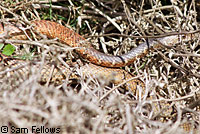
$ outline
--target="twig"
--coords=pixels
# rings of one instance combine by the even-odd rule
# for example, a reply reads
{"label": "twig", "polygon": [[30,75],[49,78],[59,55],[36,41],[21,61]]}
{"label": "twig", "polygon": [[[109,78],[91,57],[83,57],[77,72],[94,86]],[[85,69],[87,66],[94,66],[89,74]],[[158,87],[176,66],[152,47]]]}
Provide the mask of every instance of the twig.
{"label": "twig", "polygon": [[111,89],[105,94],[100,98],[98,102],[100,102],[111,93],[118,88],[123,85],[132,80],[137,79],[143,76],[140,76],[142,75],[138,76],[137,76],[130,79],[126,80],[123,82],[119,84]]}
{"label": "twig", "polygon": [[190,105],[185,108],[183,108],[182,114],[185,114],[189,112],[189,109],[193,109],[198,106],[200,106],[200,99],[198,99],[196,100],[190,104],[188,104]]}
{"label": "twig", "polygon": [[157,50],[158,53],[163,59],[174,67],[185,73],[185,75],[190,75],[200,78],[200,74],[195,74],[191,72],[191,70],[186,69],[180,66],[170,59],[165,56],[165,55],[158,51]]}
{"label": "twig", "polygon": [[48,78],[46,84],[46,86],[48,86],[50,82],[53,75],[53,73],[55,70],[55,65],[52,65],[51,68],[49,75],[47,78]]}
{"label": "twig", "polygon": [[92,2],[90,2],[89,7],[93,9],[94,11],[98,13],[104,17],[114,25],[120,32],[121,34],[123,31],[118,24],[114,21],[107,15],[103,13],[103,12],[96,8]]}
{"label": "twig", "polygon": [[188,32],[181,31],[183,32],[173,32],[165,33],[160,35],[150,36],[140,36],[128,35],[115,33],[105,34],[100,35],[96,35],[84,36],[87,37],[95,37],[110,36],[119,36],[133,38],[161,38],[169,36],[178,35],[187,35],[191,34],[191,38],[192,36],[192,34],[199,33],[200,33],[200,29],[197,30]]}

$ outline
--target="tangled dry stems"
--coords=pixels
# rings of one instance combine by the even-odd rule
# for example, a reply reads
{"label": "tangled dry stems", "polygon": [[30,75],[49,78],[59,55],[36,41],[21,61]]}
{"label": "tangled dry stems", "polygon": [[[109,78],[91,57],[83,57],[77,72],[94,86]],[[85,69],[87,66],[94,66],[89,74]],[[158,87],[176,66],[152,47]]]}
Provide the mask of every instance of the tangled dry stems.
{"label": "tangled dry stems", "polygon": [[[198,101],[199,87],[199,39],[195,39],[189,42],[183,42],[170,49],[166,48],[162,50],[152,52],[147,56],[137,61],[124,69],[134,74],[145,82],[146,87],[144,96],[129,93],[123,94],[119,88],[112,85],[108,85],[108,81],[103,78],[95,78],[88,76],[83,76],[79,67],[70,68],[66,63],[65,65],[71,72],[79,75],[78,81],[71,80],[69,76],[64,80],[62,84],[54,85],[49,82],[43,85],[39,83],[41,67],[45,64],[55,62],[59,65],[70,59],[77,60],[77,55],[73,53],[71,48],[65,46],[57,41],[45,39],[41,41],[15,41],[2,40],[0,42],[28,44],[23,46],[29,54],[32,47],[38,50],[32,54],[42,53],[37,58],[42,63],[38,66],[32,66],[28,75],[17,73],[10,77],[1,70],[0,89],[0,110],[1,126],[14,126],[20,128],[26,127],[31,131],[31,126],[44,126],[47,128],[61,128],[61,133],[176,133],[184,133],[180,125],[186,122],[191,122],[191,126],[195,126],[198,132],[199,119],[198,118],[199,114],[198,109],[191,104],[199,105]],[[24,25],[29,24],[27,20],[33,20],[45,15],[47,13],[40,8],[50,8],[57,14],[68,18],[67,24],[78,15],[78,20],[76,29],[77,33],[84,26],[85,28],[81,32],[96,36],[114,32],[118,34],[134,35],[143,36],[153,36],[174,31],[192,31],[199,28],[196,16],[195,0],[190,3],[186,3],[179,1],[177,3],[163,4],[159,1],[142,2],[121,1],[117,1],[96,0],[95,2],[87,1],[77,6],[74,1],[64,2],[68,7],[57,5],[58,1],[52,3],[52,5],[44,4],[49,2],[32,1],[6,2],[1,2],[0,7],[1,20],[4,22],[11,21],[16,21]],[[91,41],[97,49],[106,53],[115,54],[119,54],[127,52],[133,47],[137,46],[133,38],[120,36],[100,36],[100,41],[95,37],[91,37]],[[178,115],[172,120],[168,120],[161,122],[159,117],[162,116],[162,111],[172,106]],[[157,114],[153,109],[156,108],[153,102],[160,106],[163,101],[168,103],[168,106],[157,110]],[[20,49],[14,53],[17,55],[23,55],[24,49]],[[59,21],[56,15],[51,19]],[[148,99],[149,95],[153,97],[153,101]],[[82,8],[82,10],[78,10],[74,7]],[[64,15],[67,9],[68,16]],[[66,24],[63,20],[59,22]],[[30,64],[25,65],[30,67]]]}

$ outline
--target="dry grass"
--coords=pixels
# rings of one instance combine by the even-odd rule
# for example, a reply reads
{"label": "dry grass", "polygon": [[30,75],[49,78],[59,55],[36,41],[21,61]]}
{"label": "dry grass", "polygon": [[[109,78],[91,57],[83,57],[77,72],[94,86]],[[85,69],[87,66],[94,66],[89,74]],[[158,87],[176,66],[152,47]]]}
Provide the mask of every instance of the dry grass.
{"label": "dry grass", "polygon": [[[68,68],[69,73],[62,83],[58,82],[53,84],[49,81],[45,84],[39,83],[42,65],[54,62],[58,66],[65,61],[77,61],[78,56],[68,47],[54,40],[48,40],[44,38],[43,40],[27,41],[12,41],[24,44],[22,48],[17,46],[17,51],[12,55],[40,61],[42,64],[31,66],[28,64],[24,66],[29,69],[29,73],[25,75],[20,72],[14,74],[5,72],[5,67],[1,63],[0,96],[0,126],[8,126],[10,131],[13,126],[16,128],[28,128],[29,133],[33,132],[32,126],[36,126],[41,129],[41,125],[48,129],[55,128],[61,133],[143,133],[183,133],[182,124],[189,121],[191,128],[191,134],[195,131],[199,132],[199,114],[198,110],[199,102],[198,96],[200,87],[199,60],[199,39],[192,39],[192,41],[179,43],[170,48],[164,48],[150,53],[146,56],[134,62],[132,65],[122,68],[140,78],[146,85],[144,96],[138,96],[130,93],[120,93],[125,89],[119,87],[111,92],[106,97],[102,98],[105,94],[116,87],[105,78],[95,78],[83,75],[80,66],[86,62],[81,59],[78,64],[71,68],[67,63],[64,67]],[[0,11],[1,21],[5,23],[12,22],[18,26],[22,25],[28,28],[30,20],[41,19],[50,19],[71,27],[77,32],[86,37],[93,43],[95,48],[102,52],[117,55],[128,52],[132,48],[137,46],[138,40],[132,36],[137,36],[140,42],[144,41],[142,37],[157,36],[172,32],[193,31],[199,29],[199,17],[195,10],[199,8],[199,4],[193,0],[189,2],[175,1],[173,3],[166,1],[155,1],[151,0],[147,1],[112,0],[76,1],[53,0],[51,4],[47,1],[15,1],[8,0],[4,1],[0,1]],[[171,110],[170,117],[163,116],[166,110]],[[76,74],[77,80],[71,79],[71,73]]]}

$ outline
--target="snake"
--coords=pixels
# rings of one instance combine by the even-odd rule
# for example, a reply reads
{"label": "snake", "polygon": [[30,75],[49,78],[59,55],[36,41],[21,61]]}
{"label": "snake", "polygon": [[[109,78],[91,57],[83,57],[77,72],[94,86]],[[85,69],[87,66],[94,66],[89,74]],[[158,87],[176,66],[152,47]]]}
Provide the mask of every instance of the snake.
{"label": "snake", "polygon": [[[33,26],[36,31],[50,38],[57,38],[63,43],[68,45],[72,47],[79,47],[79,48],[75,50],[80,54],[80,56],[86,59],[90,62],[96,65],[107,67],[123,67],[129,65],[135,61],[138,58],[144,57],[148,52],[149,48],[158,48],[161,46],[160,43],[164,44],[168,44],[168,45],[177,43],[179,38],[179,36],[178,35],[170,36],[162,38],[157,39],[157,41],[151,40],[149,41],[148,45],[145,43],[140,44],[138,47],[134,48],[127,53],[123,54],[119,56],[115,56],[102,53],[93,48],[91,43],[89,43],[85,40],[86,39],[72,30],[55,22],[43,20],[39,20],[41,21],[32,21]],[[5,34],[9,32],[10,36],[16,35],[20,36],[21,39],[23,37],[19,35],[22,33],[23,34],[21,30],[16,27],[8,25],[2,26],[2,23],[0,26],[1,30],[0,33],[1,33],[0,37]],[[191,39],[191,36],[187,35],[184,40],[188,40]]]}
{"label": "snake", "polygon": [[[55,22],[44,20],[37,20],[31,22],[34,30],[38,33],[45,35],[49,38],[57,38],[61,42],[71,47],[78,47],[75,50],[79,55],[91,63],[87,64],[80,67],[81,73],[89,75],[93,77],[100,76],[106,79],[110,79],[114,84],[119,84],[125,82],[126,89],[131,90],[135,94],[137,91],[139,84],[142,88],[146,88],[144,84],[140,79],[134,79],[130,80],[134,75],[124,70],[118,67],[123,67],[131,64],[139,58],[144,57],[149,51],[149,50],[161,48],[164,45],[171,46],[182,41],[187,41],[192,39],[192,37],[198,38],[199,34],[197,33],[181,35],[173,35],[160,38],[153,40],[149,40],[147,45],[147,42],[142,43],[137,47],[132,49],[127,53],[117,56],[107,54],[100,52],[93,48],[91,43],[89,42],[82,36],[70,29],[62,25]],[[0,60],[5,67],[18,68],[17,72],[21,76],[28,73],[30,69],[30,66],[40,67],[40,62],[29,62],[10,57],[2,54],[0,54]],[[0,23],[0,38],[7,38],[11,37],[15,39],[27,39],[23,31],[19,28],[13,25]],[[51,81],[61,81],[71,74],[71,70],[64,65],[60,65],[56,67],[51,75]],[[51,71],[51,66],[54,64],[47,64],[42,67],[41,73],[41,81],[48,81],[49,75]],[[15,73],[16,71],[13,72],[11,68],[11,70],[5,71],[1,75],[8,72]]]}

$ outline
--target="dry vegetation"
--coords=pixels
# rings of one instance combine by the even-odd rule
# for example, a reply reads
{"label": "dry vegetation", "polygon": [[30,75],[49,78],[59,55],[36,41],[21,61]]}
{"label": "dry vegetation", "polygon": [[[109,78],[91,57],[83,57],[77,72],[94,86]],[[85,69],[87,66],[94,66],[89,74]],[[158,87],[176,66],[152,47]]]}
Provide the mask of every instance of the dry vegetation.
{"label": "dry vegetation", "polygon": [[[154,133],[158,134],[162,133],[184,133],[183,126],[186,122],[190,124],[190,133],[199,132],[199,116],[198,107],[199,103],[200,76],[199,72],[200,68],[199,39],[194,37],[191,41],[178,43],[169,48],[163,48],[155,51],[151,51],[148,55],[136,61],[127,67],[121,68],[133,74],[144,82],[146,86],[144,96],[138,96],[129,92],[125,92],[124,86],[118,87],[112,83],[108,84],[109,79],[101,78],[96,78],[83,75],[79,66],[88,63],[75,54],[72,48],[66,46],[55,40],[48,40],[44,37],[41,41],[33,37],[32,41],[13,40],[22,46],[11,43],[17,48],[13,55],[21,59],[25,59],[28,64],[30,59],[40,61],[42,64],[36,66],[24,65],[29,68],[28,76],[20,72],[10,76],[5,73],[5,67],[1,63],[0,96],[0,126],[5,126],[19,128],[29,128],[29,133],[33,130],[31,126],[37,126],[41,131],[41,126],[48,128],[59,128],[60,133],[139,133]],[[147,37],[153,37],[165,34],[171,32],[194,31],[199,29],[199,16],[197,13],[199,8],[199,3],[194,0],[189,1],[171,0],[171,3],[167,0],[126,0],[84,0],[80,1],[66,0],[39,1],[33,0],[0,0],[0,11],[1,21],[6,24],[11,23],[19,27],[30,29],[30,20],[45,19],[54,21],[71,28],[85,37],[95,46],[92,46],[102,52],[117,55],[128,52],[131,48],[135,47]],[[58,68],[63,61],[72,62],[76,65],[68,69],[71,73],[76,74],[76,78],[66,77],[62,82],[58,81],[52,83],[47,79],[47,83],[43,83],[39,82],[41,71],[41,67],[45,64],[54,62]],[[9,39],[1,39],[2,44]]]}

